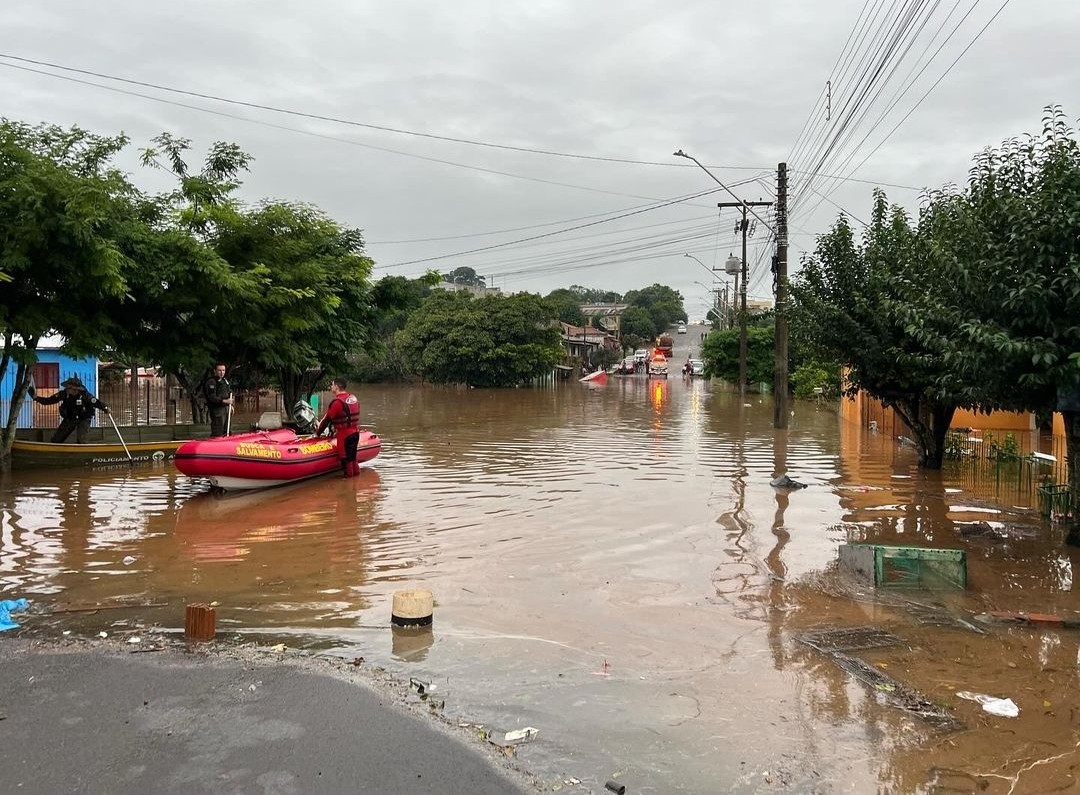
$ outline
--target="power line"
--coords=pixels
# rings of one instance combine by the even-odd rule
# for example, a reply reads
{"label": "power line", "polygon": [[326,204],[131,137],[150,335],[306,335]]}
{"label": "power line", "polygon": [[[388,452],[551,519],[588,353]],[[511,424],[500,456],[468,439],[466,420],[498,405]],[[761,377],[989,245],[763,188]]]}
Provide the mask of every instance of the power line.
{"label": "power line", "polygon": [[[854,173],[866,163],[889,139],[927,98],[963,57],[1004,10],[1011,0],[1004,0],[997,10],[962,51],[957,56],[946,69],[920,98],[897,123],[859,163],[848,174]],[[820,200],[811,211],[820,205]]]}
{"label": "power line", "polygon": [[[683,202],[686,199],[678,198],[660,204],[625,213],[620,215],[554,231],[515,240],[443,255],[422,258],[395,263],[388,265],[376,266],[376,268],[402,267],[408,265],[418,264],[497,249],[516,244],[548,237],[601,224]],[[692,197],[697,198],[718,192],[718,189],[712,189],[698,194]]]}
{"label": "power line", "polygon": [[63,75],[59,75],[27,67],[0,62],[0,66],[97,88],[115,93],[136,97],[163,104],[307,136],[424,161],[447,165],[468,170],[544,184],[627,198],[644,199],[650,201],[661,201],[656,197],[626,193],[562,182],[488,168],[389,148],[322,133],[287,126],[186,103]]}
{"label": "power line", "polygon": [[[4,53],[0,53],[1,58],[104,79],[175,94],[292,116],[396,134],[486,148],[563,158],[637,165],[676,167],[689,167],[685,164],[660,161],[647,161],[628,158],[591,155],[504,144],[406,129],[302,111],[173,87],[155,83]],[[711,166],[718,169],[741,170],[761,170],[756,166]]]}

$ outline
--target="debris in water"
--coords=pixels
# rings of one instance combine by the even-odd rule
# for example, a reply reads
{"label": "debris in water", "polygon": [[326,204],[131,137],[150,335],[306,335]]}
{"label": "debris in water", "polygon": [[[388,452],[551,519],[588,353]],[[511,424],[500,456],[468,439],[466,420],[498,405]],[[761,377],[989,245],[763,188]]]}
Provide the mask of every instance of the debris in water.
{"label": "debris in water", "polygon": [[280,643],[271,647],[271,650],[278,653],[284,653],[288,648],[285,643]]}
{"label": "debris in water", "polygon": [[106,639],[108,636],[107,632],[103,631],[102,631],[98,633],[97,637],[101,639]]}
{"label": "debris in water", "polygon": [[787,475],[783,475],[779,476],[770,481],[770,486],[782,489],[800,489],[807,488],[807,485],[792,479]]}
{"label": "debris in water", "polygon": [[899,645],[903,642],[899,637],[878,627],[870,626],[821,630],[802,634],[795,639],[824,653],[882,648]]}
{"label": "debris in water", "polygon": [[130,644],[136,644],[141,643],[141,638],[138,636],[133,636],[128,638],[127,642]]}
{"label": "debris in water", "polygon": [[593,675],[602,676],[606,677],[611,675],[611,665],[605,658],[600,669],[592,672]]}
{"label": "debris in water", "polygon": [[132,564],[136,562],[137,558],[129,555],[123,558],[121,562],[126,566],[130,566]]}
{"label": "debris in water", "polygon": [[959,691],[955,694],[961,698],[981,704],[984,711],[996,716],[1014,718],[1019,716],[1020,708],[1009,698],[1000,698],[968,691]]}
{"label": "debris in water", "polygon": [[[826,654],[842,669],[861,682],[869,686],[886,704],[915,714],[937,727],[948,730],[961,729],[961,724],[950,714],[917,691],[891,677],[881,669],[887,667],[887,663],[879,663],[878,668],[861,659],[829,647],[828,643],[843,645],[844,637],[841,630],[831,637],[828,632],[812,634],[796,638],[801,642]],[[851,643],[859,642],[883,644],[894,636],[872,627],[854,628],[855,634]],[[871,644],[860,648],[874,648]],[[861,647],[855,646],[854,651]]]}
{"label": "debris in water", "polygon": [[608,780],[605,784],[605,788],[617,795],[624,795],[626,791],[625,785],[613,780]]}

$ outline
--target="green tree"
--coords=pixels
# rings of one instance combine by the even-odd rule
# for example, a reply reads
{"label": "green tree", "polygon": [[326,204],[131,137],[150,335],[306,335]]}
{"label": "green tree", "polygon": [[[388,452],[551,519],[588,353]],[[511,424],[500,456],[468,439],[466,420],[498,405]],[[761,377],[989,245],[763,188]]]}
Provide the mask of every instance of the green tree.
{"label": "green tree", "polygon": [[[714,330],[706,336],[701,351],[701,357],[705,364],[707,377],[715,377],[734,383],[738,383],[739,363],[739,329]],[[748,384],[766,383],[771,385],[773,377],[775,338],[775,326],[748,327],[747,336],[747,376]]]}
{"label": "green tree", "polygon": [[401,380],[408,375],[404,359],[395,340],[396,333],[405,327],[408,320],[442,279],[439,273],[432,271],[422,277],[412,279],[400,276],[386,276],[373,284],[371,298],[375,314],[374,340],[353,354],[350,372],[352,379],[367,382]]}
{"label": "green tree", "polygon": [[957,389],[969,401],[986,410],[996,408],[1041,411],[1060,407],[1065,421],[1074,536],[1080,534],[1080,376],[1080,196],[1080,144],[1058,108],[1048,108],[1041,135],[1015,139],[977,156],[965,189],[932,193],[923,220],[924,236],[941,289],[925,293],[919,280],[908,280],[909,330],[944,358],[951,370],[937,382],[940,390]]}
{"label": "green tree", "polygon": [[653,330],[653,336],[660,333],[676,322],[686,318],[687,314],[683,305],[683,297],[679,292],[667,286],[656,284],[645,288],[628,292],[625,296],[626,303],[632,307],[639,307],[648,312],[652,320]]}
{"label": "green tree", "polygon": [[551,371],[562,355],[561,336],[553,308],[536,295],[524,294],[475,298],[466,293],[435,291],[410,318],[397,340],[411,370],[432,383],[462,383],[478,387],[514,387]]}
{"label": "green tree", "polygon": [[552,291],[545,297],[545,301],[555,309],[559,321],[577,326],[585,325],[581,309],[583,301],[578,293],[571,288],[560,288]]}
{"label": "green tree", "polygon": [[450,283],[469,286],[481,287],[485,286],[485,277],[479,275],[472,267],[462,266],[442,275],[443,280]]}
{"label": "green tree", "polygon": [[77,354],[99,353],[107,343],[108,302],[125,293],[127,260],[114,241],[116,224],[128,215],[132,188],[123,175],[110,164],[112,159],[128,142],[123,136],[107,137],[93,135],[76,127],[65,129],[50,125],[32,126],[4,119],[0,121],[0,270],[12,278],[0,281],[0,329],[3,335],[3,351],[0,355],[0,380],[14,363],[14,388],[8,398],[8,413],[0,433],[0,465],[8,468],[18,414],[23,404],[39,339],[50,332],[62,335],[70,352]]}
{"label": "green tree", "polygon": [[[157,366],[175,377],[190,399],[193,417],[198,421],[207,421],[201,388],[216,361],[243,365],[233,341],[237,318],[246,317],[245,309],[262,299],[262,285],[254,273],[237,271],[210,246],[219,213],[235,213],[233,194],[240,185],[240,175],[248,170],[253,159],[235,144],[221,141],[211,144],[197,171],[187,161],[193,142],[163,132],[140,154],[144,165],[170,173],[177,181],[173,190],[144,200],[142,210],[145,220],[165,238],[151,239],[134,231],[127,241],[150,270],[136,279],[130,301],[114,313],[115,348],[133,358]],[[159,263],[163,273],[156,279]]]}
{"label": "green tree", "polygon": [[360,231],[343,227],[310,205],[276,202],[241,211],[227,204],[214,213],[213,248],[233,271],[255,281],[259,296],[228,320],[223,347],[232,351],[233,360],[276,374],[288,412],[299,398],[308,398],[328,375],[347,371],[349,353],[369,342],[376,317],[372,307],[369,279],[372,263],[363,253],[363,240]]}
{"label": "green tree", "polygon": [[589,288],[578,285],[571,285],[568,289],[578,297],[580,303],[622,303],[622,295],[613,291],[594,288]]}
{"label": "green tree", "polygon": [[937,469],[942,465],[945,436],[956,408],[973,405],[949,381],[949,363],[911,331],[905,317],[902,283],[905,278],[923,282],[933,279],[931,263],[906,215],[897,207],[890,208],[883,193],[877,190],[870,224],[857,244],[848,221],[843,215],[829,232],[819,238],[815,252],[804,259],[799,274],[791,281],[792,308],[791,335],[806,352],[823,361],[842,361],[847,367],[846,394],[863,390],[894,409],[913,435],[920,449],[920,466]]}
{"label": "green tree", "polygon": [[623,341],[628,343],[637,342],[630,347],[639,347],[655,337],[656,331],[653,319],[646,309],[636,306],[630,306],[623,313],[621,321],[621,330]]}

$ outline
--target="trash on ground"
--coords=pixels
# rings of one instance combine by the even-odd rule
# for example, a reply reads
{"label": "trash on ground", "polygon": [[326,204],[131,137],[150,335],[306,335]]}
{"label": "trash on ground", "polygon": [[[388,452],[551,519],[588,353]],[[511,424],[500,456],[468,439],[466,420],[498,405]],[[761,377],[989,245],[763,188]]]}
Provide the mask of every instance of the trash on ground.
{"label": "trash on ground", "polygon": [[0,631],[17,628],[19,624],[11,618],[11,614],[22,612],[28,609],[29,603],[27,599],[23,598],[12,600],[6,600],[0,601]]}
{"label": "trash on ground", "polygon": [[800,489],[807,488],[807,485],[792,479],[788,475],[784,474],[784,475],[779,476],[770,481],[770,486],[782,489]]}
{"label": "trash on ground", "polygon": [[539,730],[533,727],[524,727],[524,728],[507,732],[504,737],[504,742],[509,743],[527,742],[538,736]]}
{"label": "trash on ground", "polygon": [[965,550],[893,546],[870,544],[844,544],[839,547],[840,569],[851,574],[861,581],[878,587],[897,588],[952,588],[965,589],[967,584],[966,555]]}
{"label": "trash on ground", "polygon": [[605,784],[605,788],[618,795],[624,795],[626,791],[625,785],[613,780],[608,780]]}
{"label": "trash on ground", "polygon": [[288,648],[285,643],[280,643],[271,647],[272,651],[280,653],[284,653]]}
{"label": "trash on ground", "polygon": [[428,682],[425,682],[415,677],[410,677],[410,688],[422,696],[435,690],[435,686]]}
{"label": "trash on ground", "polygon": [[104,631],[100,631],[97,636],[97,637],[101,639],[105,639],[108,637],[108,633]]}
{"label": "trash on ground", "polygon": [[984,711],[996,716],[1014,718],[1019,716],[1020,708],[1009,698],[1001,698],[968,691],[959,691],[955,694],[961,698],[981,704]]}
{"label": "trash on ground", "polygon": [[141,638],[138,636],[130,636],[127,641],[130,644],[136,644],[141,643]]}

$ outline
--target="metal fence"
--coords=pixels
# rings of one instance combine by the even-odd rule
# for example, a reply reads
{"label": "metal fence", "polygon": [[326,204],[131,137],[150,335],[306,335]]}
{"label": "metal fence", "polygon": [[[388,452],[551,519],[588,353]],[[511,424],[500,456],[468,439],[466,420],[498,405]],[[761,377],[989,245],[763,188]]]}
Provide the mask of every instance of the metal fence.
{"label": "metal fence", "polygon": [[[123,426],[188,424],[193,422],[191,404],[188,394],[178,386],[170,386],[166,378],[140,377],[133,388],[128,380],[101,383],[97,395],[108,407],[116,423]],[[238,392],[235,407],[237,414],[258,416],[259,412],[281,410],[281,397],[276,391],[263,389]],[[35,405],[31,414],[27,414],[28,423],[19,427],[47,428],[56,427],[60,421],[58,405],[43,406]],[[98,414],[92,424],[99,426],[110,424]]]}

